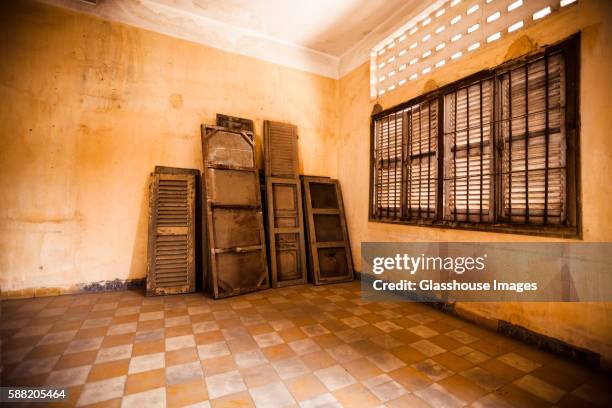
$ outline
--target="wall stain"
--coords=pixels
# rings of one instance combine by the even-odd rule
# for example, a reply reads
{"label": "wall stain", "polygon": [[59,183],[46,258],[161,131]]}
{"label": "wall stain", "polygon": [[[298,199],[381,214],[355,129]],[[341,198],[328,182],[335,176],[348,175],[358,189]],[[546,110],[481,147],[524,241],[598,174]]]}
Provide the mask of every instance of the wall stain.
{"label": "wall stain", "polygon": [[179,109],[182,107],[183,103],[183,99],[181,94],[174,93],[170,95],[169,100],[169,101],[171,105],[174,109]]}
{"label": "wall stain", "polygon": [[422,94],[432,91],[438,88],[439,88],[439,84],[433,79],[429,79],[425,84],[422,91]]}
{"label": "wall stain", "polygon": [[504,59],[506,61],[514,59],[534,52],[538,51],[539,47],[537,43],[530,37],[526,35],[522,35],[509,46]]}

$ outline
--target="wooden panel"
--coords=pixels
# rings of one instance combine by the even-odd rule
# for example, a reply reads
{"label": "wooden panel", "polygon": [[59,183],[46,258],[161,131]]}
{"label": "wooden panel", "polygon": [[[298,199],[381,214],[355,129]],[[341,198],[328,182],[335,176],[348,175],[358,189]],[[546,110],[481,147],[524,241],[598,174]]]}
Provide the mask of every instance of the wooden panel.
{"label": "wooden panel", "polygon": [[301,186],[298,173],[298,158],[297,129],[295,125],[270,121],[264,121],[265,155],[265,172],[266,176],[268,227],[272,278],[272,282],[275,287],[307,283],[307,274],[305,244],[305,237],[302,208]]}
{"label": "wooden panel", "polygon": [[226,115],[217,113],[216,116],[216,122],[217,126],[223,127],[227,129],[240,131],[244,131],[253,132],[254,128],[253,121],[249,119]]}
{"label": "wooden panel", "polygon": [[299,173],[298,166],[298,155],[297,128],[295,125],[270,121],[264,121],[264,128],[265,162],[266,176],[274,176],[290,178],[297,178]]}
{"label": "wooden panel", "polygon": [[195,288],[195,188],[196,176],[192,174],[165,174],[153,173],[151,177],[149,207],[148,267],[146,288],[147,295],[159,295],[194,292]]}
{"label": "wooden panel", "polygon": [[217,126],[202,125],[202,143],[204,163],[203,193],[206,204],[208,262],[210,274],[206,280],[216,299],[249,292],[269,287],[263,219],[258,172],[255,166],[255,150],[253,134],[247,131],[229,129]]}
{"label": "wooden panel", "polygon": [[304,196],[304,206],[306,214],[307,230],[310,256],[309,260],[311,266],[313,283],[318,284],[352,281],[354,277],[351,252],[343,206],[343,202],[339,182],[333,179],[318,177],[303,176]]}
{"label": "wooden panel", "polygon": [[268,224],[272,280],[273,287],[277,287],[307,283],[307,274],[302,206],[301,187],[298,178],[289,178],[267,177],[266,183],[267,187],[267,198]]}

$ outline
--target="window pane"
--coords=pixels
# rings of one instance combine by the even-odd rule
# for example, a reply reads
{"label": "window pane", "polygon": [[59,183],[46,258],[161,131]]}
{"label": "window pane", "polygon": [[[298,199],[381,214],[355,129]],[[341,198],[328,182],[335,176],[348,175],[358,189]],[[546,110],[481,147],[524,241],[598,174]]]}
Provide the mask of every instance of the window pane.
{"label": "window pane", "polygon": [[565,218],[565,185],[566,165],[565,154],[566,148],[564,118],[565,102],[564,64],[562,54],[545,57],[510,71],[500,77],[500,86],[501,136],[503,140],[502,171],[503,199],[502,218],[510,222],[530,224],[562,224]]}
{"label": "window pane", "polygon": [[437,148],[438,104],[436,99],[413,106],[406,111],[409,125],[408,130],[406,173],[408,177],[407,188],[406,216],[409,218],[424,219],[435,217],[437,176],[437,161],[436,152]]}
{"label": "window pane", "polygon": [[375,185],[374,194],[374,215],[378,217],[391,218],[400,218],[401,198],[402,166],[403,112],[397,112],[389,115],[376,121],[375,127],[376,131],[375,138],[375,168],[374,181]]}
{"label": "window pane", "polygon": [[490,222],[490,205],[493,178],[492,151],[493,117],[493,80],[487,79],[445,94],[445,116],[444,131],[445,149],[444,218],[448,220],[476,222]]}

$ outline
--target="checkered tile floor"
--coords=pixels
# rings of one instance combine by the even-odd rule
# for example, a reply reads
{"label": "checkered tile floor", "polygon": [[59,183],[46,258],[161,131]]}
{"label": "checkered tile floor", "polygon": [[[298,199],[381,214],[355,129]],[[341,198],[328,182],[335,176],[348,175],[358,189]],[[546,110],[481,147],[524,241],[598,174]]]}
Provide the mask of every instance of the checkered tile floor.
{"label": "checkered tile floor", "polygon": [[368,303],[360,300],[358,283],[315,287],[311,285],[269,290],[215,302],[200,294],[148,298],[134,291],[3,301],[0,329],[2,340],[2,385],[67,387],[70,391],[69,406],[150,407],[162,406],[219,407],[279,407],[288,406],[311,407],[572,407],[611,406],[610,378],[416,303]]}

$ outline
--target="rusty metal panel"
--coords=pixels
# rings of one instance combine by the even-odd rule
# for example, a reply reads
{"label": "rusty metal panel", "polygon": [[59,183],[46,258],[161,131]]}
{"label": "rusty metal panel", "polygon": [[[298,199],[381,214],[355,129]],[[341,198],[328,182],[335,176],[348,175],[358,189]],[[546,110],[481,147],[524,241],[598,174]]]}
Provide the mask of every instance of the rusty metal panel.
{"label": "rusty metal panel", "polygon": [[299,179],[291,178],[267,177],[266,183],[267,187],[268,234],[269,238],[272,282],[274,287],[278,287],[306,283],[307,279],[307,274],[301,190]]}
{"label": "rusty metal panel", "polygon": [[351,250],[349,242],[341,192],[338,180],[320,177],[303,176],[302,180],[304,188],[304,204],[307,222],[307,232],[310,254],[310,261],[313,282],[318,285],[322,284],[349,281],[354,279]]}
{"label": "rusty metal panel", "polygon": [[196,174],[176,174],[155,173],[151,175],[149,202],[149,227],[146,295],[161,295],[194,292],[195,288],[195,190]]}
{"label": "rusty metal panel", "polygon": [[263,219],[258,172],[255,166],[255,146],[252,132],[229,129],[217,126],[202,125],[202,143],[204,163],[203,190],[206,211],[207,231],[208,260],[210,275],[207,280],[215,298],[222,298],[269,287]]}
{"label": "rusty metal panel", "polygon": [[273,176],[297,178],[299,173],[298,164],[298,143],[297,128],[295,125],[270,121],[265,121],[264,124],[265,171],[267,176]]}

